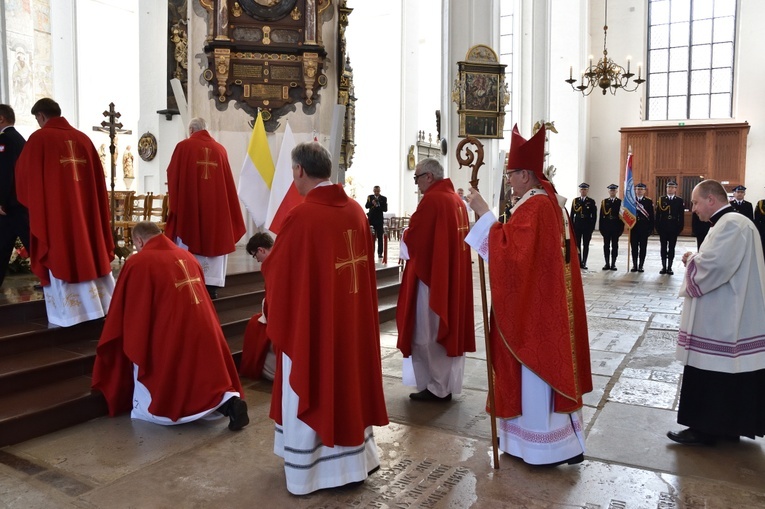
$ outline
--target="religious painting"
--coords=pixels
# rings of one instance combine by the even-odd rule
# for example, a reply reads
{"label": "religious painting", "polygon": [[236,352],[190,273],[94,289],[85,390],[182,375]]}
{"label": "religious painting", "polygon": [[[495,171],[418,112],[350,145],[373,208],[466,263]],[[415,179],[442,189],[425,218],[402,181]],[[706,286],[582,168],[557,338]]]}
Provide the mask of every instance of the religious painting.
{"label": "religious painting", "polygon": [[490,47],[483,45],[476,45],[468,51],[465,61],[458,62],[458,73],[452,93],[452,100],[458,105],[459,137],[472,136],[478,138],[503,138],[505,108],[509,102],[509,94],[505,80],[505,65],[499,63],[497,55]]}

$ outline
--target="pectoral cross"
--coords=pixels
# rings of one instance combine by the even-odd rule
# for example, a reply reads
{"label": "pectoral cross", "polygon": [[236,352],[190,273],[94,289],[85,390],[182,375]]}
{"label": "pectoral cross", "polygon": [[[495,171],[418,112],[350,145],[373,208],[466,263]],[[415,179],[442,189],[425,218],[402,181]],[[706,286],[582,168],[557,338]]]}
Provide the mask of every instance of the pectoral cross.
{"label": "pectoral cross", "polygon": [[72,164],[74,177],[75,182],[80,180],[77,168],[77,164],[85,164],[87,160],[80,158],[76,158],[75,152],[74,141],[72,140],[66,140],[67,145],[69,149],[69,153],[68,158],[63,157],[59,160],[61,164]]}
{"label": "pectoral cross", "polygon": [[201,284],[201,279],[199,276],[191,278],[187,265],[186,266],[187,260],[177,260],[176,263],[180,267],[183,272],[186,279],[180,281],[176,281],[175,284],[176,289],[182,288],[184,286],[188,285],[191,291],[194,302],[194,304],[198,304],[201,302],[199,298],[196,293],[195,289],[194,284],[197,283]]}
{"label": "pectoral cross", "polygon": [[218,163],[210,160],[210,150],[208,147],[204,147],[205,155],[205,160],[201,161],[197,161],[197,165],[204,165],[204,172],[202,176],[203,179],[209,179],[209,166],[217,167]]}
{"label": "pectoral cross", "polygon": [[[458,206],[456,213],[458,226],[457,228],[458,236],[462,232],[467,232],[463,235],[466,235],[469,230],[469,225],[466,217],[464,217],[462,213],[463,211],[461,206]],[[462,242],[462,247],[463,251],[466,250],[466,246],[465,242]]]}
{"label": "pectoral cross", "polygon": [[366,265],[367,261],[366,255],[363,251],[357,255],[354,249],[354,244],[355,230],[348,230],[343,233],[348,250],[349,255],[348,258],[342,259],[338,258],[335,267],[338,272],[339,273],[346,269],[350,269],[352,273],[352,278],[351,287],[349,293],[353,294],[358,292],[359,287],[358,280],[358,273],[357,264]]}

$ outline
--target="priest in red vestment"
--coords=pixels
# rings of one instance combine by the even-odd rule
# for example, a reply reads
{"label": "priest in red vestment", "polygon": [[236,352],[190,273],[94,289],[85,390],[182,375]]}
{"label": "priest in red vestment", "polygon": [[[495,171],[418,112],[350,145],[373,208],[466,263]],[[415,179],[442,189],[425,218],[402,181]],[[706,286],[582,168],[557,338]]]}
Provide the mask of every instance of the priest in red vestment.
{"label": "priest in red vestment", "polygon": [[579,260],[572,242],[574,236],[565,207],[565,199],[555,194],[555,189],[543,173],[545,136],[544,126],[528,141],[521,137],[516,127],[513,131],[506,175],[514,196],[520,196],[506,224],[497,223],[487,204],[474,188],[469,195],[470,207],[481,216],[466,239],[489,263],[493,315],[490,327],[490,337],[495,389],[496,414],[500,419],[499,431],[500,449],[531,464],[544,465],[582,462],[584,450],[584,428],[581,412],[583,395],[592,390],[587,323]]}
{"label": "priest in red vestment", "polygon": [[464,352],[475,352],[475,342],[472,267],[470,248],[463,242],[469,228],[466,205],[456,192],[450,179],[444,177],[443,167],[437,160],[427,157],[416,166],[414,178],[423,196],[402,238],[402,257],[407,258],[397,308],[398,346],[404,357],[404,384],[417,386],[418,391],[409,395],[414,401],[450,402],[453,393],[461,393],[465,359]]}
{"label": "priest in red vestment", "polygon": [[189,138],[180,142],[176,147],[167,170],[168,182],[168,218],[165,232],[168,237],[197,256],[205,271],[208,290],[213,298],[217,297],[216,289],[225,285],[226,255],[234,251],[236,243],[245,233],[245,226],[233,177],[225,148],[211,137],[202,118],[193,118],[189,124]]}
{"label": "priest in red vestment", "polygon": [[[276,355],[273,349],[272,344],[266,333],[267,319],[267,304],[264,296],[261,312],[254,315],[250,320],[245,331],[241,358],[239,368],[240,375],[255,379],[263,378],[274,381],[276,362]],[[257,261],[262,264],[265,259],[269,255],[274,243],[273,238],[266,232],[257,232],[249,240],[246,247],[247,252]]]}
{"label": "priest in red vestment", "polygon": [[31,268],[43,285],[49,322],[56,325],[69,326],[85,321],[103,317],[108,309],[114,282],[110,264],[114,257],[114,246],[110,223],[108,198],[103,171],[98,154],[91,140],[83,133],[74,128],[62,117],[59,105],[50,98],[42,98],[35,103],[32,112],[41,128],[30,136],[16,163],[16,190],[18,201],[28,208],[30,224],[30,244]]}
{"label": "priest in red vestment", "polygon": [[306,200],[289,211],[271,252],[262,267],[268,293],[269,310],[267,333],[279,355],[273,389],[270,415],[277,423],[274,452],[283,458],[288,491],[297,495],[361,481],[380,467],[372,427],[388,425],[382,385],[378,309],[373,244],[367,219],[360,205],[346,195],[342,187],[329,182],[332,166],[329,152],[317,143],[303,143],[294,148],[291,155],[295,187]]}
{"label": "priest in red vestment", "polygon": [[140,251],[127,259],[118,279],[113,299],[97,348],[92,387],[105,395],[111,416],[131,410],[131,417],[163,425],[179,424],[202,418],[218,417],[222,414],[229,417],[229,430],[239,430],[249,422],[246,403],[241,399],[243,392],[236,368],[211,300],[204,288],[204,279],[200,265],[189,252],[178,247],[163,235],[156,224],[146,221],[137,224],[132,231],[134,245]]}

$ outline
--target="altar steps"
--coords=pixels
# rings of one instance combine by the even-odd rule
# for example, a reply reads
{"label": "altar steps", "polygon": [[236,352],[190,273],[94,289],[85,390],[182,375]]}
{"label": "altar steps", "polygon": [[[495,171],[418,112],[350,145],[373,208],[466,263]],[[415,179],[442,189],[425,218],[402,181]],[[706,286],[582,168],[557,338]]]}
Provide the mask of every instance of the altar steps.
{"label": "altar steps", "polygon": [[[0,405],[0,447],[16,443],[107,414],[106,404],[101,394],[90,389],[96,347],[104,320],[96,320],[65,328],[48,328],[43,300],[0,305]],[[251,316],[260,311],[264,291],[262,276],[258,271],[227,275],[227,286],[218,290],[218,298],[214,302],[223,331],[236,362],[240,359],[245,328]],[[399,288],[399,266],[377,268],[377,276],[380,323],[394,318]]]}

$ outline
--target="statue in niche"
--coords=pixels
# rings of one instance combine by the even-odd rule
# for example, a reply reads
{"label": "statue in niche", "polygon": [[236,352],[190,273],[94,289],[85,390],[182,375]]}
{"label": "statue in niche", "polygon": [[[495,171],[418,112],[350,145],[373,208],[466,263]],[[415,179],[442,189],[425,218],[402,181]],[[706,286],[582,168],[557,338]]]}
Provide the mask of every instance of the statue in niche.
{"label": "statue in niche", "polygon": [[133,155],[131,152],[131,147],[132,146],[128,145],[125,150],[123,157],[123,173],[125,178],[134,178],[133,159]]}
{"label": "statue in niche", "polygon": [[105,144],[101,144],[98,151],[99,157],[102,167],[103,168],[104,176],[108,178],[108,174],[106,162],[106,146]]}

